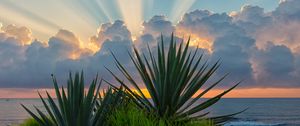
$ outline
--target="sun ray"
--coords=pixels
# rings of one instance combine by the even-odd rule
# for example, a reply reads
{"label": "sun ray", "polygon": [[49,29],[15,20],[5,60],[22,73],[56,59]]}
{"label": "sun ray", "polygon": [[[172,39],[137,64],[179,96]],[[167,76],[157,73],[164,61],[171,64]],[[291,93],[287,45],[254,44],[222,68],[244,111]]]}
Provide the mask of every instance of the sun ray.
{"label": "sun ray", "polygon": [[113,20],[113,18],[110,14],[107,7],[104,6],[105,4],[103,0],[96,0],[96,1],[98,7],[108,19],[111,23]]}
{"label": "sun ray", "polygon": [[[105,20],[100,21],[89,12],[92,11],[96,11],[95,9],[91,10],[85,9],[90,7],[85,6],[81,6],[81,2],[75,1],[77,2],[65,1],[44,1],[34,0],[36,4],[31,4],[27,2],[23,1],[18,1],[0,2],[5,8],[6,11],[10,11],[9,14],[5,13],[1,13],[0,16],[7,20],[16,24],[24,25],[29,27],[34,30],[32,31],[50,30],[51,28],[51,32],[46,33],[48,34],[47,38],[50,38],[54,34],[60,29],[66,29],[80,35],[80,37],[86,40],[93,34],[94,34],[95,30],[100,22],[104,22]],[[37,29],[35,28],[37,24],[46,27],[43,29]],[[48,6],[41,8],[42,4],[47,4]],[[5,9],[2,6],[1,10]],[[24,22],[23,18],[27,19]],[[39,32],[34,34],[40,34]],[[11,15],[13,13],[16,15]],[[20,19],[21,16],[23,19]],[[43,40],[47,41],[47,39]],[[37,10],[39,11],[32,11]]]}
{"label": "sun ray", "polygon": [[1,21],[5,22],[8,24],[13,24],[25,26],[30,27],[30,29],[37,32],[37,34],[43,35],[47,35],[47,37],[45,36],[40,36],[38,37],[42,37],[43,40],[47,40],[47,38],[51,35],[52,35],[57,31],[56,28],[50,26],[44,23],[37,20],[35,20],[27,16],[17,12],[13,10],[12,9],[5,6],[2,6],[0,3],[0,10],[2,13],[0,16],[0,17],[2,20]]}
{"label": "sun ray", "polygon": [[118,0],[118,5],[122,15],[123,20],[124,20],[129,30],[131,31],[132,35],[138,35],[141,30],[141,24],[143,20],[143,18],[142,0]]}
{"label": "sun ray", "polygon": [[195,0],[175,0],[175,1],[174,5],[172,9],[170,18],[172,22],[178,22],[176,21],[180,20],[181,16],[190,9],[192,5],[197,1]]}
{"label": "sun ray", "polygon": [[55,28],[60,28],[60,26],[58,24],[48,20],[41,16],[37,15],[37,14],[32,12],[17,4],[12,2],[13,1],[1,1],[1,4],[3,4],[8,7],[9,7],[13,10],[19,13],[21,13],[29,17],[29,18],[33,18],[32,19],[42,23],[45,25],[49,25],[47,26]]}
{"label": "sun ray", "polygon": [[153,10],[153,8],[154,0],[143,0],[143,9],[144,7],[143,19],[146,19],[146,21],[148,17],[149,18],[148,16],[153,16],[151,14]]}

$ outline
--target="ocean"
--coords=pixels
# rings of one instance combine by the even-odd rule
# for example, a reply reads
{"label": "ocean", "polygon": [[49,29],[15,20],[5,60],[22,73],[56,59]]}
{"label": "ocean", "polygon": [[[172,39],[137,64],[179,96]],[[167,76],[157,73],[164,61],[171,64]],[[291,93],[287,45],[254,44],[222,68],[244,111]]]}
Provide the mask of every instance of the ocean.
{"label": "ocean", "polygon": [[[225,124],[225,126],[300,126],[300,99],[286,98],[230,98],[226,98],[221,100],[216,104],[210,108],[205,111],[211,111],[210,116],[228,114],[240,111],[246,108],[250,108],[248,110],[238,115],[231,121]],[[38,107],[43,107],[39,99],[0,99],[0,126],[16,125],[22,122],[25,119],[30,117],[23,109],[20,105],[21,103],[26,106],[30,106],[34,105]]]}

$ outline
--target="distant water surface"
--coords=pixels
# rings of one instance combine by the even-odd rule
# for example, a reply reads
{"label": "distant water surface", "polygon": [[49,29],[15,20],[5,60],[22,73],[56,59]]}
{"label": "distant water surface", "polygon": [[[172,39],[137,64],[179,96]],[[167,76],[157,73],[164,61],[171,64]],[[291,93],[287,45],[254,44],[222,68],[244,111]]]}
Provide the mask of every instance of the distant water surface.
{"label": "distant water surface", "polygon": [[[237,112],[246,108],[250,108],[245,112],[236,116],[237,119],[233,120],[224,126],[300,126],[300,99],[289,99],[285,98],[275,99],[245,99],[241,98],[237,99],[231,99],[225,98],[227,99],[223,99],[212,107],[206,110],[211,112],[210,116],[226,114],[231,114],[229,113]],[[43,107],[39,99],[0,99],[0,126],[5,126],[18,124],[25,119],[29,117],[29,116],[23,109],[20,105],[20,103],[24,104],[24,105],[32,108],[32,104],[38,107]]]}

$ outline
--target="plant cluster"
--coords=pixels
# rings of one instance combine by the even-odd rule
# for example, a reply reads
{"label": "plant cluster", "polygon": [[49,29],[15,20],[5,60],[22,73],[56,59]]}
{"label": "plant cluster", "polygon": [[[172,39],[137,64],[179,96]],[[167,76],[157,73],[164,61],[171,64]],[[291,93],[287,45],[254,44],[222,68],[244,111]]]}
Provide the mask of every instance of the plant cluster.
{"label": "plant cluster", "polygon": [[[105,125],[118,126],[129,125],[127,126],[143,125],[147,126],[182,125],[190,126],[197,125],[204,125],[221,124],[240,112],[223,116],[213,117],[207,117],[209,112],[201,113],[207,108],[213,105],[220,100],[222,96],[234,89],[239,83],[219,94],[199,104],[199,99],[216,86],[226,77],[226,75],[210,85],[204,86],[219,67],[220,65],[219,61],[210,66],[207,61],[203,61],[203,54],[199,55],[198,49],[192,50],[189,48],[190,38],[186,43],[182,42],[178,45],[172,33],[170,44],[166,46],[162,35],[160,43],[158,41],[157,50],[151,50],[148,45],[148,55],[141,53],[134,47],[133,49],[134,53],[129,55],[144,85],[139,85],[138,83],[126,69],[112,52],[117,68],[127,80],[123,80],[109,69],[107,69],[121,86],[117,87],[106,81],[111,87],[101,93],[100,90],[101,81],[99,85],[97,78],[93,80],[86,93],[84,89],[84,79],[83,74],[76,73],[74,80],[71,74],[70,74],[66,89],[63,88],[59,89],[57,82],[53,75],[53,81],[57,99],[57,105],[51,96],[47,92],[47,101],[39,94],[47,113],[43,113],[40,109],[36,108],[36,114],[22,105],[29,114],[42,126],[101,126]],[[146,93],[141,90],[143,86],[150,95],[148,98]],[[199,90],[205,87],[203,91]]]}
{"label": "plant cluster", "polygon": [[43,113],[39,108],[35,107],[37,112],[36,114],[29,110],[28,108],[21,104],[24,109],[42,126],[97,126],[106,125],[106,117],[111,113],[112,109],[122,104],[122,101],[126,98],[121,95],[125,95],[124,94],[121,89],[116,90],[111,88],[104,92],[102,97],[99,91],[100,90],[101,80],[98,85],[98,77],[95,78],[90,85],[87,92],[85,92],[84,85],[84,79],[83,74],[76,73],[74,78],[74,80],[70,72],[66,90],[62,87],[60,91],[55,77],[52,75],[56,97],[58,103],[56,104],[54,99],[50,95],[47,91],[47,101],[39,94],[41,100],[46,110],[47,114]]}

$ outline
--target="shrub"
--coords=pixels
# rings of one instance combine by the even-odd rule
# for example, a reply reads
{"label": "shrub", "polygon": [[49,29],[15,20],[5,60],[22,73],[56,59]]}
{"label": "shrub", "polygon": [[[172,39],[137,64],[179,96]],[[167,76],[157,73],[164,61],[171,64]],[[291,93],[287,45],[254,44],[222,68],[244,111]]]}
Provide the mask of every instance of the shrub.
{"label": "shrub", "polygon": [[48,104],[47,104],[45,99],[39,94],[41,100],[47,112],[48,113],[44,113],[39,109],[35,107],[37,114],[34,113],[26,107],[22,105],[27,112],[42,126],[52,126],[56,125],[61,126],[101,126],[106,124],[107,117],[113,109],[117,106],[122,103],[124,93],[123,93],[121,89],[117,90],[114,90],[110,88],[106,91],[102,97],[99,92],[101,82],[98,84],[97,76],[92,82],[87,92],[84,91],[84,80],[83,73],[76,73],[74,79],[72,79],[73,77],[70,72],[69,80],[67,82],[67,87],[66,92],[63,87],[59,90],[56,78],[52,76],[58,104],[55,103],[55,102],[48,92],[46,92],[47,96],[47,100]]}
{"label": "shrub", "polygon": [[[136,104],[143,109],[145,109],[149,112],[154,112],[159,117],[175,121],[183,121],[197,119],[201,118],[205,119],[208,113],[200,113],[205,109],[216,103],[227,93],[236,87],[239,83],[212,98],[211,98],[197,105],[197,101],[222,81],[227,76],[225,75],[215,82],[210,85],[200,93],[196,95],[196,94],[211,77],[219,67],[220,65],[219,61],[210,66],[207,62],[202,60],[203,54],[198,57],[198,48],[194,51],[189,49],[190,38],[185,45],[182,41],[178,47],[172,34],[168,49],[165,48],[163,37],[161,35],[161,41],[157,46],[156,57],[148,45],[148,51],[149,55],[148,57],[143,53],[141,54],[134,46],[134,56],[130,52],[129,55],[143,82],[144,86],[136,84],[137,83],[122,64],[112,52],[112,54],[115,60],[118,69],[128,81],[129,85],[128,85],[118,76],[108,69],[108,70],[121,85],[125,87],[135,101]],[[217,123],[222,122],[227,120],[229,116],[232,116],[238,113],[233,114],[211,118],[210,119]],[[146,93],[141,90],[145,87],[151,98],[146,97]],[[133,88],[128,88],[130,84]]]}

